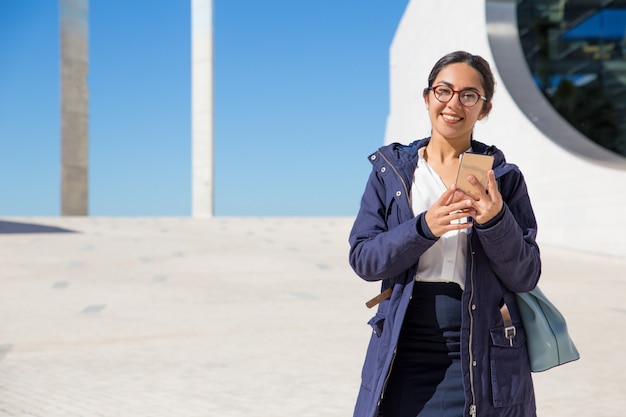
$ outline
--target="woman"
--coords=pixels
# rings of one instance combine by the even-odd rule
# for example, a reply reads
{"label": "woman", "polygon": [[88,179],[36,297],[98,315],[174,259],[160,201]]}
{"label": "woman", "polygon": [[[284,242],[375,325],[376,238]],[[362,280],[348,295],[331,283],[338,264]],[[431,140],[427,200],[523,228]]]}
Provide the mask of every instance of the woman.
{"label": "woman", "polygon": [[[539,249],[535,241],[536,223],[523,176],[516,166],[508,163],[499,149],[472,139],[475,122],[486,117],[491,109],[495,82],[488,63],[481,57],[459,51],[444,56],[433,66],[423,97],[432,125],[431,137],[405,145],[396,143],[382,147],[369,157],[373,166],[350,237],[350,263],[355,272],[366,281],[382,281],[382,292],[373,302],[379,302],[376,316],[369,322],[373,330],[362,373],[362,383],[354,413],[354,417],[455,417],[468,416],[491,417],[531,417],[536,415],[534,392],[524,333],[514,293],[528,291],[536,287],[541,269]],[[487,171],[487,186],[481,186],[474,176],[467,176],[473,190],[467,194],[455,188],[460,155],[465,152],[493,155],[493,169]]]}

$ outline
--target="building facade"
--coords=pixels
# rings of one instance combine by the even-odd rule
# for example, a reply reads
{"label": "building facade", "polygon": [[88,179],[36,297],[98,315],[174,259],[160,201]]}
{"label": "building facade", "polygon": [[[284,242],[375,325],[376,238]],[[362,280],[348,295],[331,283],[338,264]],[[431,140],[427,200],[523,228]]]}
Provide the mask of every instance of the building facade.
{"label": "building facade", "polygon": [[621,257],[626,257],[626,228],[619,216],[626,202],[626,116],[626,74],[624,32],[626,25],[626,1],[574,0],[475,0],[465,1],[443,0],[429,2],[411,0],[399,25],[390,50],[390,109],[384,142],[407,142],[430,135],[430,124],[422,96],[431,67],[443,55],[458,49],[484,56],[492,65],[497,81],[492,113],[476,126],[475,137],[483,142],[496,145],[504,151],[509,161],[520,166],[526,178],[539,225],[538,240],[542,243],[583,251]]}

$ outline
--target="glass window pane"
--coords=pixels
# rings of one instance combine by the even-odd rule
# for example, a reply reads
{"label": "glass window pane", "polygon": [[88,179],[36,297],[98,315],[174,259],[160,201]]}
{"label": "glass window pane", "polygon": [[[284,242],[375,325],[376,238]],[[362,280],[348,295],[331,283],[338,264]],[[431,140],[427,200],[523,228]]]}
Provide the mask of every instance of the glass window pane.
{"label": "glass window pane", "polygon": [[583,134],[600,145],[614,152],[626,156],[626,0],[617,0],[609,2],[598,0],[524,0],[519,2],[517,7],[520,38],[527,62],[537,85],[559,113]]}

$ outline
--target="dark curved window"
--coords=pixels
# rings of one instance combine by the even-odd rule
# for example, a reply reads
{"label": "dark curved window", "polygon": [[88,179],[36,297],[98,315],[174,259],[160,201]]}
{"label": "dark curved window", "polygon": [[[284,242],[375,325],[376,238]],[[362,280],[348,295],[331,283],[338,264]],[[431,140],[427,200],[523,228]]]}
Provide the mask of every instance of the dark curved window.
{"label": "dark curved window", "polygon": [[583,134],[600,145],[614,152],[626,156],[626,0],[520,0],[517,7],[518,26],[523,50],[530,69],[537,85],[559,113]]}

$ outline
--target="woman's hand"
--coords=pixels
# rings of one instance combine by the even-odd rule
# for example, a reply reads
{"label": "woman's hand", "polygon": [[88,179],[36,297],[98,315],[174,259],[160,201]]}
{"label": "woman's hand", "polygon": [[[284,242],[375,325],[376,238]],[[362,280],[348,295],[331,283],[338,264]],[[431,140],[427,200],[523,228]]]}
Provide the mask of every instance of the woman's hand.
{"label": "woman's hand", "polygon": [[[453,184],[425,213],[425,220],[430,230],[435,236],[439,237],[449,231],[456,230],[463,230],[472,227],[472,222],[464,222],[461,220],[469,216],[474,217],[476,213],[473,207],[474,201],[461,192],[457,191]],[[459,201],[459,196],[463,196],[467,197]]]}
{"label": "woman's hand", "polygon": [[478,199],[473,199],[470,197],[463,195],[471,201],[471,206],[475,212],[471,215],[478,224],[485,224],[499,214],[502,209],[503,205],[502,197],[498,189],[493,170],[489,170],[487,173],[488,179],[487,190],[484,190],[483,188],[474,176],[470,175],[468,178],[470,183],[474,186],[475,193],[479,195]]}

